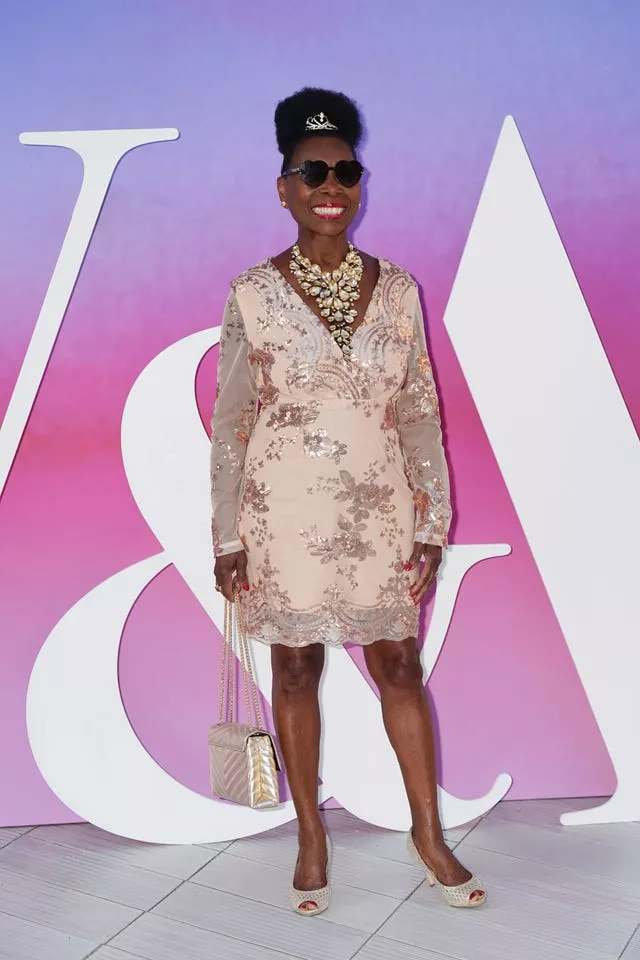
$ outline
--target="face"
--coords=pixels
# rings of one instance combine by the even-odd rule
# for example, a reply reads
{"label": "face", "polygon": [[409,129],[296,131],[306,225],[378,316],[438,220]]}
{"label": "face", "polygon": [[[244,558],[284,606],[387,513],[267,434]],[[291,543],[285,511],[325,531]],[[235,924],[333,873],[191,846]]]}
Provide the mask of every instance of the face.
{"label": "face", "polygon": [[[301,229],[326,236],[335,236],[344,232],[355,217],[360,203],[360,183],[350,188],[343,187],[337,180],[332,169],[323,184],[316,188],[309,188],[297,174],[278,178],[278,192],[281,200],[285,201],[294,219]],[[350,147],[340,139],[329,137],[313,137],[302,141],[296,149],[291,160],[290,167],[297,167],[303,160],[323,160],[332,167],[340,160],[353,160],[354,155]]]}

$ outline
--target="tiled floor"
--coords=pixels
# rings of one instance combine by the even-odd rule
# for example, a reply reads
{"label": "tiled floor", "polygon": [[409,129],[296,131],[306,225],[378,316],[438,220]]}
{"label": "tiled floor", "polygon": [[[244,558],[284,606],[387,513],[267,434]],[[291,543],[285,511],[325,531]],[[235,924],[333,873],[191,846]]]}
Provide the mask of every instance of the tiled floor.
{"label": "tiled floor", "polygon": [[257,837],[224,844],[178,847],[139,844],[106,834],[87,824],[0,830],[0,960],[277,960],[505,960],[640,960],[640,824],[561,828],[558,814],[591,801],[505,802],[483,820],[448,833],[461,859],[483,878],[489,890],[488,903],[477,911],[453,911],[423,882],[423,874],[406,856],[403,836],[374,828],[339,810],[326,814],[333,845],[333,903],[328,913],[316,918],[298,918],[286,907],[296,847],[294,824]]}

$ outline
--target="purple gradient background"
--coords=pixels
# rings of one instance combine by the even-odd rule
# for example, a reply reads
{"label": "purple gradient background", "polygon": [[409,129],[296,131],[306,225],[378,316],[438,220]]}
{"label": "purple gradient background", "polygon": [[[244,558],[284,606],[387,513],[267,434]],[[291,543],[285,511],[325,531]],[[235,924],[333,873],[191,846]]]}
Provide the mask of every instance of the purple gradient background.
{"label": "purple gradient background", "polygon": [[[229,281],[239,271],[292,242],[291,222],[277,203],[274,181],[279,169],[271,122],[275,101],[307,83],[343,89],[363,104],[369,133],[363,154],[370,176],[358,244],[406,266],[423,285],[432,353],[440,385],[458,510],[453,542],[510,542],[514,554],[475,566],[463,584],[445,647],[430,684],[442,749],[444,786],[463,797],[480,794],[503,769],[515,777],[511,797],[588,795],[612,793],[616,778],[441,320],[503,117],[514,114],[635,424],[640,417],[637,239],[640,222],[637,48],[640,41],[640,9],[636,3],[539,0],[525,4],[452,0],[356,4],[326,0],[321,6],[165,0],[37,3],[8,0],[3,7],[0,72],[5,93],[0,124],[1,257],[0,411],[6,407],[78,193],[82,173],[79,159],[65,150],[20,146],[21,131],[178,126],[181,140],[134,150],[118,168],[0,507],[0,750],[5,776],[0,798],[0,825],[74,820],[46,786],[31,757],[25,730],[25,691],[33,661],[48,632],[71,605],[101,580],[159,549],[128,491],[119,451],[120,418],[127,394],[138,373],[160,350],[184,335],[218,323]],[[204,734],[213,714],[217,646],[207,618],[172,567],[151,583],[129,618],[121,652],[121,689],[133,725],[150,752],[177,778],[205,794],[208,789]],[[594,436],[593,495],[594,564],[606,554],[606,465],[599,464]],[[200,371],[197,394],[206,421],[215,385],[215,357],[207,357]]]}

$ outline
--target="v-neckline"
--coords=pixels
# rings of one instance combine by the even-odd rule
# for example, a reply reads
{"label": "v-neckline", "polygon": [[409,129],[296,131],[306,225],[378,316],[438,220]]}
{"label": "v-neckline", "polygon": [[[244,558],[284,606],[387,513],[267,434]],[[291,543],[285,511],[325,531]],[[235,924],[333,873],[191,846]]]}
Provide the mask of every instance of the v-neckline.
{"label": "v-neckline", "polygon": [[[267,258],[267,263],[297,300],[304,306],[313,317],[315,322],[336,348],[344,360],[344,356],[340,347],[328,329],[314,310],[303,298],[283,272],[277,267],[271,258]],[[379,267],[377,279],[372,291],[361,321],[352,332],[352,341],[360,329],[367,324],[371,308],[377,300],[381,284],[384,262],[383,258],[377,258]]]}

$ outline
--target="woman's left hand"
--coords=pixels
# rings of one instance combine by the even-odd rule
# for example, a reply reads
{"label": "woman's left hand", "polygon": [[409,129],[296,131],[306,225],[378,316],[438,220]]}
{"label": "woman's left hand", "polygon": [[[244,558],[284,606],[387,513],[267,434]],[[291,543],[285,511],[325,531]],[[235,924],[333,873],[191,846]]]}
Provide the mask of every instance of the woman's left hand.
{"label": "woman's left hand", "polygon": [[419,604],[434,582],[442,559],[442,547],[432,544],[423,544],[415,541],[413,550],[406,569],[411,570],[418,566],[424,557],[424,564],[416,582],[409,590],[415,604]]}

